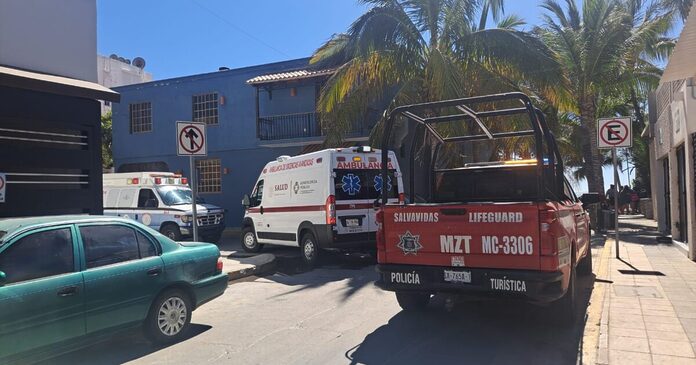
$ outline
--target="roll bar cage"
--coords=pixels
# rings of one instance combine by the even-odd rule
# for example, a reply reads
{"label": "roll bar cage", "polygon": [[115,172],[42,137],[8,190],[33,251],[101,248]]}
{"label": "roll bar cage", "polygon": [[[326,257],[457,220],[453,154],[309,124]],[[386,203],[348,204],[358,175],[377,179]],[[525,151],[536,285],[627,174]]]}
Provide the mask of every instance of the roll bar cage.
{"label": "roll bar cage", "polygon": [[[542,111],[533,106],[531,99],[526,94],[519,92],[504,93],[408,105],[397,107],[390,112],[384,126],[381,144],[381,151],[388,151],[394,123],[397,117],[406,117],[418,123],[417,128],[424,128],[437,139],[432,165],[437,159],[441,146],[447,143],[454,143],[466,141],[488,140],[524,136],[534,136],[535,145],[537,186],[537,200],[545,200],[546,182],[544,178],[544,167],[546,163],[543,148],[543,141],[548,145],[549,152],[547,165],[554,170],[553,189],[563,186],[563,163],[555,139],[548,126]],[[518,115],[523,113],[528,116],[531,129],[519,131],[492,133],[480,119],[489,117]],[[483,132],[482,134],[450,137],[443,137],[431,126],[434,124],[454,121],[474,121]],[[476,111],[471,107],[482,104],[503,101],[519,101],[520,107]],[[415,150],[417,138],[414,137],[408,152],[410,168],[409,191],[413,202],[415,183],[414,176],[415,156],[413,152]],[[427,117],[419,113],[426,111],[440,111],[444,108],[455,108],[460,113]],[[381,175],[384,180],[387,175],[388,163],[388,153],[382,153]],[[387,190],[382,189],[381,204],[386,206],[388,199]]]}

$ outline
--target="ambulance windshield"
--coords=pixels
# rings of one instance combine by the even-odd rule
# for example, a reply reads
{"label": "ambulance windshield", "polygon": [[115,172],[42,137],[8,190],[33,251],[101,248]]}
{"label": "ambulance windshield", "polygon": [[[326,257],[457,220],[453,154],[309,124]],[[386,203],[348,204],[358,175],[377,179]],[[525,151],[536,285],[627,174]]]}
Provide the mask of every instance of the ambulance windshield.
{"label": "ambulance windshield", "polygon": [[191,204],[192,202],[192,192],[190,188],[182,186],[159,186],[157,190],[164,204],[170,206],[176,205]]}

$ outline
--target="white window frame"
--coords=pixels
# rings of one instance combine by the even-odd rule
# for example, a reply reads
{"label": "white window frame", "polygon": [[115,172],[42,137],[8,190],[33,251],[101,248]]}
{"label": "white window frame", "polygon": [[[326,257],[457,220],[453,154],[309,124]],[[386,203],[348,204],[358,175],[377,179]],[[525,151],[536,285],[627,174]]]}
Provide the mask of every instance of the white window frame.
{"label": "white window frame", "polygon": [[196,160],[197,180],[197,189],[198,193],[206,194],[209,193],[221,193],[222,191],[221,187],[222,183],[221,175],[222,176],[221,160],[218,158],[213,158],[209,159],[202,159]]}
{"label": "white window frame", "polygon": [[209,92],[211,93],[198,94],[192,96],[192,121],[206,123],[206,125],[219,125],[219,97],[217,92]]}
{"label": "white window frame", "polygon": [[152,114],[152,106],[151,102],[129,103],[129,125],[131,134],[145,133],[153,131]]}

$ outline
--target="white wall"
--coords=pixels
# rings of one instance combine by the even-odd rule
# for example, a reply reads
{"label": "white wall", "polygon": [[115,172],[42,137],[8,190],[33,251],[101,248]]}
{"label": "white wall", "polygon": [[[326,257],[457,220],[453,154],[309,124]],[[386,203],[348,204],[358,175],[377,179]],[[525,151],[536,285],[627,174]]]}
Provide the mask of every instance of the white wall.
{"label": "white wall", "polygon": [[97,83],[96,36],[96,0],[0,0],[0,64],[13,67],[89,81]]}
{"label": "white wall", "polygon": [[106,56],[99,55],[97,58],[98,82],[99,84],[109,88],[152,81],[152,74],[147,72],[144,70],[115,59],[112,59]]}

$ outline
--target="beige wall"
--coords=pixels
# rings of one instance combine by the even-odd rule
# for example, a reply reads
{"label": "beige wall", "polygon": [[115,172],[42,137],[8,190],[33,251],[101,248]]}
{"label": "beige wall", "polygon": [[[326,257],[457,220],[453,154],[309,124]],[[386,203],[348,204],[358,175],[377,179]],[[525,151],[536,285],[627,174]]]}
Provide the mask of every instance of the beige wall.
{"label": "beige wall", "polygon": [[97,82],[96,35],[96,0],[0,0],[0,64],[7,66],[94,82]]}

